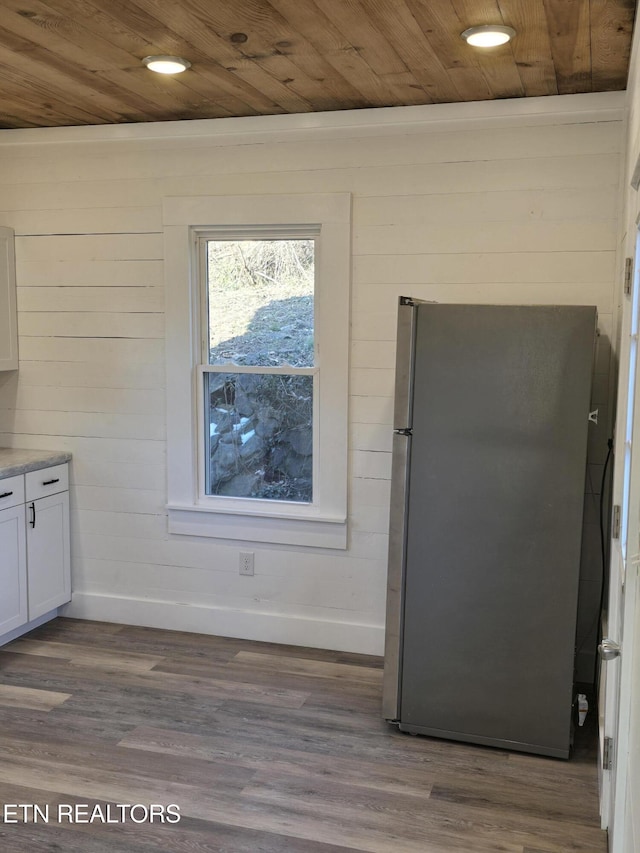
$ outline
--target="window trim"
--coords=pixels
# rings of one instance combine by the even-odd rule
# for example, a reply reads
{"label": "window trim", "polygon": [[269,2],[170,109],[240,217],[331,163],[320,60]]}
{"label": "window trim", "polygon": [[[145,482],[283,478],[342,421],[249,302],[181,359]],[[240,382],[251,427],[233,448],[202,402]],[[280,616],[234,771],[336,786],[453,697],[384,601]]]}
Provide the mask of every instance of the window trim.
{"label": "window trim", "polygon": [[[349,193],[325,194],[167,197],[162,201],[165,245],[168,519],[168,532],[251,541],[345,549],[347,529],[347,433],[351,240],[351,197]],[[202,234],[249,233],[252,226],[257,233],[298,233],[305,228],[316,229],[316,291],[314,301],[314,320],[317,337],[319,435],[317,497],[314,484],[314,504],[305,504],[238,498],[201,497],[198,444],[201,433],[201,324],[202,300],[198,278],[197,237]]]}

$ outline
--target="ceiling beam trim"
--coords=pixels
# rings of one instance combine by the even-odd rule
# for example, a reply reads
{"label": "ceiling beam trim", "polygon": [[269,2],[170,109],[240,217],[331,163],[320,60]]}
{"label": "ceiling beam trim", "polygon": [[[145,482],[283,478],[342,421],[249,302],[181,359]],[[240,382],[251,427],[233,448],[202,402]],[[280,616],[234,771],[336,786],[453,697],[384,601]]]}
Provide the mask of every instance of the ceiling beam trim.
{"label": "ceiling beam trim", "polygon": [[625,115],[626,92],[605,92],[447,104],[437,104],[300,114],[292,114],[130,124],[65,127],[55,127],[0,130],[0,146],[52,143],[121,142],[162,140],[179,138],[185,141],[207,139],[210,144],[218,146],[296,138],[342,138],[432,132],[525,124],[536,125],[598,121],[621,121]]}

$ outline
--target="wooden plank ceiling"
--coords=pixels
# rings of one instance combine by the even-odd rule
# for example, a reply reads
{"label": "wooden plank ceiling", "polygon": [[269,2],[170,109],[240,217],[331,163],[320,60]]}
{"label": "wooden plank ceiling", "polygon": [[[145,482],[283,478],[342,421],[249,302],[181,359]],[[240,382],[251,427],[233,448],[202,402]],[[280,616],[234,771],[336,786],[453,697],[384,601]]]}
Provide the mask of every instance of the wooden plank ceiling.
{"label": "wooden plank ceiling", "polygon": [[[223,117],[453,102],[625,89],[636,0],[0,0],[0,128],[77,125]],[[511,44],[483,51],[469,47],[459,36],[466,27],[489,23],[507,24],[518,32]],[[153,73],[142,66],[141,59],[150,54],[175,54],[189,59],[193,67],[175,78]]]}

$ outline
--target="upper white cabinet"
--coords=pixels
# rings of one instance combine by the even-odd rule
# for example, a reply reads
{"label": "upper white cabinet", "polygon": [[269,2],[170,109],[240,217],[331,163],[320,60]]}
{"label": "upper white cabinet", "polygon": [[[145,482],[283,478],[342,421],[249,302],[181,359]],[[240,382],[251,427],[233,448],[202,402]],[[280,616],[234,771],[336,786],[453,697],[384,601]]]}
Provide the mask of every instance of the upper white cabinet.
{"label": "upper white cabinet", "polygon": [[0,227],[0,370],[13,370],[18,369],[18,344],[15,266],[14,231],[7,227]]}

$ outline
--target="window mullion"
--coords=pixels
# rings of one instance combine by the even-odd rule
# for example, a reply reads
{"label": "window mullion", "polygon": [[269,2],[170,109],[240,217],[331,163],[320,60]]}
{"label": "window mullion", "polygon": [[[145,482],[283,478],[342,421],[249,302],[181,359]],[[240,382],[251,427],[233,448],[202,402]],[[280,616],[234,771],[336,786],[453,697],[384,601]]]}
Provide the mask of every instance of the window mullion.
{"label": "window mullion", "polygon": [[270,366],[237,365],[233,363],[226,363],[224,364],[204,364],[200,366],[204,372],[219,373],[256,374],[305,375],[314,375],[319,372],[318,366],[306,367],[296,367],[288,365]]}

